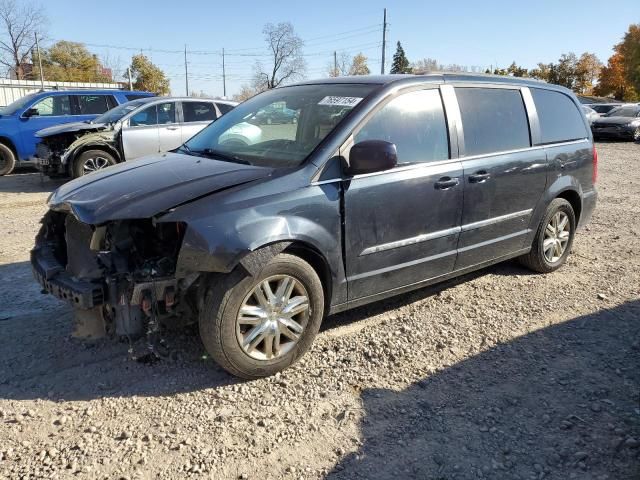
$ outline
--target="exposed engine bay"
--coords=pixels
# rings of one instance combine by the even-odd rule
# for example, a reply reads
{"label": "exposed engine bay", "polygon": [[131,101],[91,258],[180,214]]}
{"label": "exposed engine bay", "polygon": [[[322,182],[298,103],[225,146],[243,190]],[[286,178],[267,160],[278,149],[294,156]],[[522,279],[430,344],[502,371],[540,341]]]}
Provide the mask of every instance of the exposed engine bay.
{"label": "exposed engine bay", "polygon": [[196,320],[198,273],[187,274],[179,278],[175,277],[177,260],[186,226],[180,222],[157,223],[152,219],[112,221],[97,227],[80,222],[72,214],[51,210],[45,215],[32,255],[34,274],[46,292],[71,302],[75,308],[78,323],[84,325],[85,336],[96,338],[104,334],[134,338],[145,334],[150,337],[158,332],[161,324],[175,322],[183,324]]}

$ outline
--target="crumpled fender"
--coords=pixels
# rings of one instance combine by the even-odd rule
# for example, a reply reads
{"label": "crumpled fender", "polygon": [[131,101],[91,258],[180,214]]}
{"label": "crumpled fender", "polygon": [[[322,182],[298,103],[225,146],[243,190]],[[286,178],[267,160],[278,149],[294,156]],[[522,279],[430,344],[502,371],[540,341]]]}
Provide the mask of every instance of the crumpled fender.
{"label": "crumpled fender", "polygon": [[87,147],[94,147],[104,149],[113,155],[118,161],[122,161],[121,155],[115,140],[117,131],[112,130],[106,130],[87,134],[77,139],[68,146],[61,158],[61,163],[66,164],[72,162],[81,152],[87,149]]}

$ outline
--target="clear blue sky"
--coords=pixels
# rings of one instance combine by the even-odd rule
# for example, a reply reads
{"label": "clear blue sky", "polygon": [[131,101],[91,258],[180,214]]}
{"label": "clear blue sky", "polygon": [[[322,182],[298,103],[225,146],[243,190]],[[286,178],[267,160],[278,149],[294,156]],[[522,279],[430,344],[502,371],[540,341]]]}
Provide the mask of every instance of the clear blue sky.
{"label": "clear blue sky", "polygon": [[380,73],[382,9],[387,6],[388,35],[387,69],[397,41],[401,41],[410,61],[428,57],[437,59],[440,63],[487,67],[491,65],[505,67],[513,61],[530,68],[541,62],[555,61],[564,52],[594,52],[604,63],[631,23],[640,23],[640,0],[618,0],[611,2],[588,0],[487,1],[479,2],[466,0],[438,2],[419,0],[387,2],[375,0],[352,2],[343,0],[297,1],[266,1],[156,0],[152,2],[113,0],[106,2],[80,2],[76,0],[57,0],[44,3],[49,19],[49,42],[59,39],[85,42],[95,54],[108,56],[126,67],[132,55],[142,50],[170,76],[173,95],[181,95],[185,92],[183,53],[169,51],[189,50],[190,89],[214,95],[222,95],[221,57],[215,53],[224,47],[229,53],[227,60],[227,95],[232,95],[245,83],[250,83],[256,55],[267,53],[261,30],[266,22],[291,21],[298,34],[306,41],[307,78],[325,76],[334,50],[345,51],[352,55],[361,52],[368,56],[372,73]]}

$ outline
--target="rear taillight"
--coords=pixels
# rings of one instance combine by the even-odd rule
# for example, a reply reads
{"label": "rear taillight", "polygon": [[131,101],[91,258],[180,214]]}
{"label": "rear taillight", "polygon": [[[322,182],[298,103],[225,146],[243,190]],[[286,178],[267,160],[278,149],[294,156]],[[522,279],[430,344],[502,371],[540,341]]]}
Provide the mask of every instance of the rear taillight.
{"label": "rear taillight", "polygon": [[597,180],[598,172],[598,155],[596,149],[594,145],[593,152],[593,162],[592,179],[592,183],[595,184]]}

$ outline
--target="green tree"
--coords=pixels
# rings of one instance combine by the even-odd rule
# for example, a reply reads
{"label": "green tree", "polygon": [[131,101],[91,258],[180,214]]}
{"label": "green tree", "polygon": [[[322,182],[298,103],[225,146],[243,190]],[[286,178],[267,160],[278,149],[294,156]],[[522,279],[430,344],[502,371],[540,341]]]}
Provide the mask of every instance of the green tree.
{"label": "green tree", "polygon": [[132,57],[131,74],[134,79],[133,85],[135,89],[153,92],[158,95],[167,95],[170,90],[170,84],[163,71],[155,65],[143,54],[139,54]]}
{"label": "green tree", "polygon": [[370,70],[367,64],[367,57],[361,53],[359,53],[353,58],[349,72],[350,75],[370,75]]}
{"label": "green tree", "polygon": [[[58,41],[49,48],[41,52],[44,75],[45,80],[58,81],[83,82],[108,82],[112,79],[103,73],[103,68],[96,55],[90,53],[82,43],[63,41]],[[34,64],[34,77],[38,79],[41,77],[37,55],[34,54],[33,62]]]}
{"label": "green tree", "polygon": [[527,77],[528,75],[528,69],[525,68],[517,65],[515,61],[513,61],[511,65],[507,68],[507,71],[508,75],[515,77]]}
{"label": "green tree", "polygon": [[624,72],[624,77],[626,81],[636,92],[640,92],[640,24],[632,24],[624,37],[622,42],[615,47],[622,57],[622,61]]}
{"label": "green tree", "polygon": [[576,81],[574,87],[577,92],[586,95],[592,95],[594,86],[597,80],[603,65],[596,55],[585,51],[579,58],[576,65]]}
{"label": "green tree", "polygon": [[397,74],[412,73],[412,68],[411,70],[410,64],[407,58],[404,50],[400,42],[398,40],[396,51],[393,57],[393,61],[390,73],[393,74]]}

